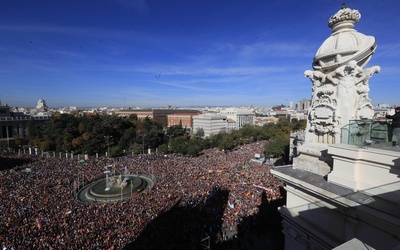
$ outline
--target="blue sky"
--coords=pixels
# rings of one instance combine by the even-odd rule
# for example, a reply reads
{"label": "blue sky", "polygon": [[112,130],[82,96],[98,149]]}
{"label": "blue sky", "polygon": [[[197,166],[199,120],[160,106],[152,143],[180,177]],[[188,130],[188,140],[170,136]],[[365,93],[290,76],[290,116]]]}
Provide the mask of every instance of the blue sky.
{"label": "blue sky", "polygon": [[[342,1],[330,0],[269,0],[47,0],[0,0],[0,96],[2,104],[20,107],[34,107],[39,99],[45,99],[49,107],[77,106],[82,107],[117,107],[216,106],[232,106],[251,105],[263,107],[294,102],[311,97],[311,81],[303,76],[305,70],[311,69],[312,60],[318,48],[331,33],[331,29],[327,25],[329,17],[340,9]],[[374,36],[379,44],[376,52],[367,66],[380,65],[382,71],[370,79],[370,97],[374,106],[380,103],[400,105],[400,6],[397,0],[355,0],[346,2],[348,7],[360,11],[361,19],[354,27],[361,33]]]}

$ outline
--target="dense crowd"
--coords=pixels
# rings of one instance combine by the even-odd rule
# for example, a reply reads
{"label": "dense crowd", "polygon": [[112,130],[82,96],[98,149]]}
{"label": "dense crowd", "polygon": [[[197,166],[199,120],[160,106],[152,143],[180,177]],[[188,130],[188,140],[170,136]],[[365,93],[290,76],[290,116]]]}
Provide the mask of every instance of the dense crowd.
{"label": "dense crowd", "polygon": [[[232,151],[225,152],[214,149],[205,150],[200,157],[190,157],[179,155],[163,155],[157,154],[111,158],[92,158],[82,162],[72,159],[37,156],[17,156],[29,158],[29,162],[10,170],[0,171],[0,245],[5,249],[122,249],[137,239],[146,227],[159,216],[166,213],[174,207],[207,207],[207,212],[210,216],[209,220],[194,220],[187,224],[171,223],[168,227],[181,226],[183,231],[190,230],[194,223],[203,223],[202,230],[208,234],[217,231],[217,240],[225,240],[236,232],[238,223],[244,218],[256,214],[262,201],[262,194],[270,201],[280,198],[280,183],[270,173],[270,166],[253,161],[255,153],[262,153],[263,141],[242,146]],[[104,175],[104,166],[115,165],[118,172],[123,173],[126,168],[132,173],[152,174],[157,180],[152,188],[123,201],[98,205],[82,203],[74,199],[74,189],[80,184],[86,184]],[[217,199],[216,194],[221,190],[226,191],[227,199]],[[220,214],[220,221],[213,221],[212,218],[217,218]],[[146,244],[152,244],[151,238]],[[25,171],[28,167],[32,171]],[[210,200],[213,204],[210,208]]]}

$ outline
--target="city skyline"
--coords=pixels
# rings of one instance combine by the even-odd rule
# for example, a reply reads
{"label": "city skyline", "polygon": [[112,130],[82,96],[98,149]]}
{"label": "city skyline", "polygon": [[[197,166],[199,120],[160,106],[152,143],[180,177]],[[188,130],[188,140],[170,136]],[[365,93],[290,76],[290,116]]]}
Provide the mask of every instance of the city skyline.
{"label": "city skyline", "polygon": [[[303,3],[294,0],[284,1],[197,1],[126,0],[78,1],[24,1],[2,1],[0,5],[0,43],[1,103],[21,107],[34,107],[39,99],[44,99],[49,107],[77,106],[82,107],[158,107],[175,106],[179,107],[202,106],[268,106],[295,103],[305,98],[311,98],[311,81],[303,76],[304,71],[312,69],[311,62],[320,45],[331,33],[327,20],[340,9],[342,2],[331,0],[314,0]],[[378,47],[367,67],[378,65],[382,71],[370,80],[370,97],[374,106],[380,103],[400,104],[396,87],[400,78],[399,61],[400,18],[396,1],[379,1],[346,1],[347,7],[359,10],[362,19],[354,26],[360,33],[376,37]]]}

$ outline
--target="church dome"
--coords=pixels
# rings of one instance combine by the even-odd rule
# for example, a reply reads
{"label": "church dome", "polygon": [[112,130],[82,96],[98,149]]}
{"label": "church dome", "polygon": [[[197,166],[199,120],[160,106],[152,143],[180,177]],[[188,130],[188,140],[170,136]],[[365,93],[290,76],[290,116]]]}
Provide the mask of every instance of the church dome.
{"label": "church dome", "polygon": [[360,13],[356,10],[352,10],[348,8],[343,8],[330,18],[329,25],[332,29],[332,34],[323,43],[318,50],[313,61],[313,66],[314,70],[320,70],[326,73],[330,72],[352,60],[357,61],[357,64],[362,67],[366,65],[370,59],[376,48],[375,38],[371,36],[367,36],[355,30],[354,25],[361,17]]}

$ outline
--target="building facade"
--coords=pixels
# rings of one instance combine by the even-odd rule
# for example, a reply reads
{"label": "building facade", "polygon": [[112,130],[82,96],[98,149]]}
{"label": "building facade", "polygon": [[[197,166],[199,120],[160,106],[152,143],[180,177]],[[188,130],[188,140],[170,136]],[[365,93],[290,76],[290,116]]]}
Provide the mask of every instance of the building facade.
{"label": "building facade", "polygon": [[49,120],[49,116],[42,116],[36,115],[34,116],[30,115],[26,115],[21,112],[12,112],[10,107],[6,105],[0,105],[0,140],[5,141],[9,144],[13,142],[17,138],[27,138],[29,133],[28,128],[28,124],[31,120],[36,123],[43,123]]}
{"label": "building facade", "polygon": [[48,111],[48,107],[45,100],[41,99],[39,99],[37,103],[36,108],[38,111],[39,112],[44,112]]}
{"label": "building facade", "polygon": [[297,106],[297,110],[300,111],[307,111],[311,105],[311,100],[307,99],[302,99],[304,100],[298,101]]}
{"label": "building facade", "polygon": [[193,117],[199,115],[201,112],[197,110],[180,110],[180,111],[173,114],[171,114],[167,115],[167,125],[168,127],[176,125],[182,125],[182,127],[192,130],[193,128]]}
{"label": "building facade", "polygon": [[204,133],[204,137],[207,137],[213,134],[217,134],[227,128],[227,118],[225,115],[217,114],[200,114],[202,115],[194,116],[193,119],[193,129],[194,133],[195,133],[201,129],[203,129]]}
{"label": "building facade", "polygon": [[221,109],[220,114],[224,115],[229,119],[236,122],[235,123],[234,129],[239,129],[245,125],[245,124],[249,124],[253,125],[255,122],[255,113],[252,111],[248,109],[231,108],[227,108],[227,109],[222,110]]}
{"label": "building facade", "polygon": [[136,115],[138,119],[147,119],[145,118],[153,119],[163,125],[163,127],[170,127],[170,126],[182,124],[183,127],[192,128],[193,126],[193,116],[198,115],[202,112],[198,110],[180,109],[126,109],[122,110],[115,111],[115,114],[119,116],[125,116]]}

